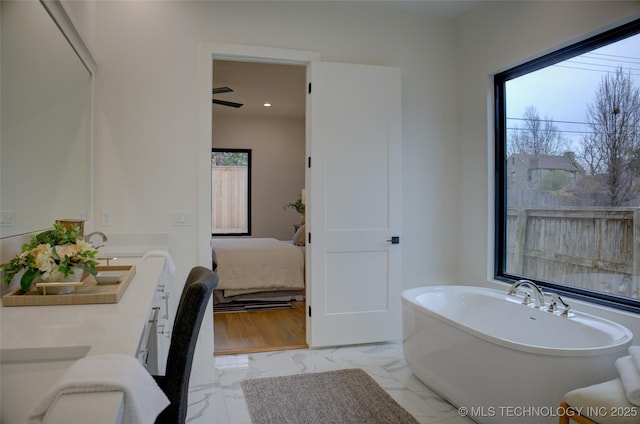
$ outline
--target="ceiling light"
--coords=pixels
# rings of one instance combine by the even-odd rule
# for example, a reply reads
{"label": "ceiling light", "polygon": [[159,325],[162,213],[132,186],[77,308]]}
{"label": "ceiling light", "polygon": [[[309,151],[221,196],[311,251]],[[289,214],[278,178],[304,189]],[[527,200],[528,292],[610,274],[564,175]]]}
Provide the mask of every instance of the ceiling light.
{"label": "ceiling light", "polygon": [[271,103],[264,103],[263,106],[266,107],[271,107]]}

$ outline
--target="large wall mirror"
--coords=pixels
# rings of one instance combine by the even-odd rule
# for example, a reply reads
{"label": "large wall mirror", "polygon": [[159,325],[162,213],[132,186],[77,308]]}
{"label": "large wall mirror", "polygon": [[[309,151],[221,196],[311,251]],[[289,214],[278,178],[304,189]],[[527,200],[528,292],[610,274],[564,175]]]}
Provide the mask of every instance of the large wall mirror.
{"label": "large wall mirror", "polygon": [[[92,66],[81,60],[76,46],[72,47],[73,37],[67,39],[70,20],[59,2],[11,1],[1,0],[0,5],[1,26],[0,89],[0,239],[48,228],[57,218],[89,218],[91,206],[91,102]],[[59,16],[65,17],[67,22],[61,24]]]}

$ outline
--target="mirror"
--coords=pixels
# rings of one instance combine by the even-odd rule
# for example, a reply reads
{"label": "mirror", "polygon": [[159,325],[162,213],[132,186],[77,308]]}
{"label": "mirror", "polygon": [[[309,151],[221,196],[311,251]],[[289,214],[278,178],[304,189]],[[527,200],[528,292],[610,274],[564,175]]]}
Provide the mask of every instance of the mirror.
{"label": "mirror", "polygon": [[52,5],[47,1],[47,10],[41,2],[2,0],[0,4],[1,55],[0,90],[0,239],[49,228],[56,219],[69,218],[87,219],[90,208],[90,153],[91,73],[80,58],[50,14],[52,7],[57,8],[70,21],[58,2]]}

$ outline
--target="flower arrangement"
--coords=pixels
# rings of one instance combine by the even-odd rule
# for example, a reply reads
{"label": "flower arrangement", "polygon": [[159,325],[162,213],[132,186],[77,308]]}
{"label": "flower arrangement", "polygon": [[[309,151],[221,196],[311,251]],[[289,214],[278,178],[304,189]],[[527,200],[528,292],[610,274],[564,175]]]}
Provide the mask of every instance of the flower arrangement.
{"label": "flower arrangement", "polygon": [[60,223],[55,223],[52,229],[33,236],[28,244],[22,245],[21,252],[2,268],[5,283],[10,283],[14,276],[24,269],[25,271],[21,278],[20,283],[22,290],[27,292],[36,278],[41,277],[50,281],[67,277],[74,272],[74,268],[79,268],[95,276],[98,263],[95,259],[98,252],[93,246],[82,238],[77,226],[66,228]]}

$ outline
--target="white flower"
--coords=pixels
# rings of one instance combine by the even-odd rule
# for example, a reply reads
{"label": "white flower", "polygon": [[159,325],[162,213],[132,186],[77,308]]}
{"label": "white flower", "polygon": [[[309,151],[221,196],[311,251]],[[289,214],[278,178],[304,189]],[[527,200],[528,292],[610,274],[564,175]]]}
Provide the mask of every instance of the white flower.
{"label": "white flower", "polygon": [[47,244],[39,244],[36,248],[32,249],[30,253],[34,256],[36,268],[45,273],[50,272],[54,269],[56,264],[53,256],[52,247]]}
{"label": "white flower", "polygon": [[75,256],[78,251],[78,249],[76,245],[67,244],[65,245],[59,245],[55,246],[55,248],[57,255],[61,258],[67,257],[71,257]]}

